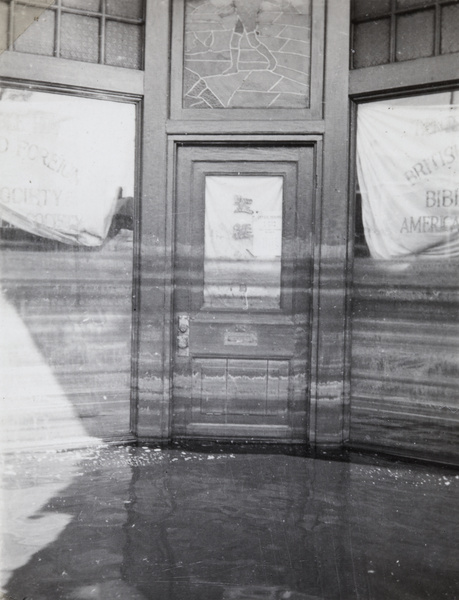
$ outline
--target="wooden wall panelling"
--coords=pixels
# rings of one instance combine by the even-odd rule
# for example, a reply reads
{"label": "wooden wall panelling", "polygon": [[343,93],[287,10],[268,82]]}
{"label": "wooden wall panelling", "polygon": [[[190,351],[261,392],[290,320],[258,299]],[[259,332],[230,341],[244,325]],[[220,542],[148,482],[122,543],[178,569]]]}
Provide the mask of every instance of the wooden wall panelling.
{"label": "wooden wall panelling", "polygon": [[89,63],[85,63],[52,57],[33,55],[6,51],[0,54],[0,73],[2,77],[27,82],[50,84],[77,89],[84,95],[86,89],[126,94],[131,94],[135,96],[142,96],[144,87],[144,72],[135,70]]}
{"label": "wooden wall panelling", "polygon": [[[459,324],[459,296],[457,288],[458,265],[456,260],[431,261],[419,259],[404,263],[358,258],[354,260],[352,283],[352,348],[350,354],[351,379],[350,422],[349,442],[351,446],[425,459],[459,463],[458,411],[459,351],[457,340]],[[350,94],[356,101],[446,90],[457,87],[459,68],[459,54],[453,54],[350,71]],[[356,118],[352,130],[355,136]],[[353,158],[355,154],[355,142],[352,149]]]}
{"label": "wooden wall panelling", "polygon": [[457,285],[457,264],[453,261],[426,261],[408,264],[397,272],[388,263],[359,259],[355,261],[354,276],[352,370],[351,387],[352,391],[350,443],[354,445],[425,458],[434,458],[456,462],[459,460],[459,419],[457,395],[459,376],[459,307]]}
{"label": "wooden wall panelling", "polygon": [[316,355],[315,382],[311,402],[310,441],[318,446],[342,446],[344,428],[345,352],[346,294],[348,161],[349,146],[348,113],[348,74],[350,1],[327,2],[327,30],[325,52],[325,78],[324,97],[325,123],[320,244],[319,248],[320,260],[318,267],[319,283],[317,313],[314,318],[316,330],[313,351]]}
{"label": "wooden wall panelling", "polygon": [[[87,435],[107,439],[121,438],[126,440],[129,432],[131,369],[132,270],[133,243],[132,231],[124,228],[98,250],[60,245],[51,241],[27,242],[2,240],[2,319],[9,325],[4,329],[9,367],[3,374],[4,381],[13,383],[14,402],[4,408],[6,430],[2,431],[3,441],[10,444],[42,442],[55,443],[70,443],[76,429],[75,416],[82,425]],[[7,332],[14,326],[11,337]]]}
{"label": "wooden wall panelling", "polygon": [[166,219],[167,215],[166,199],[167,173],[167,143],[165,128],[168,113],[167,100],[168,96],[169,44],[169,2],[149,0],[146,7],[145,70],[145,93],[143,105],[141,198],[138,222],[140,233],[140,253],[138,265],[138,344],[136,356],[137,390],[137,405],[134,429],[139,439],[167,439],[169,428],[168,414],[169,400],[168,378],[169,356],[169,343],[167,336],[170,311],[170,261]]}
{"label": "wooden wall panelling", "polygon": [[422,58],[409,61],[353,70],[349,74],[349,92],[352,97],[381,94],[383,92],[396,91],[419,90],[434,86],[449,85],[453,82],[458,80],[459,60],[459,54],[450,54],[431,58]]}

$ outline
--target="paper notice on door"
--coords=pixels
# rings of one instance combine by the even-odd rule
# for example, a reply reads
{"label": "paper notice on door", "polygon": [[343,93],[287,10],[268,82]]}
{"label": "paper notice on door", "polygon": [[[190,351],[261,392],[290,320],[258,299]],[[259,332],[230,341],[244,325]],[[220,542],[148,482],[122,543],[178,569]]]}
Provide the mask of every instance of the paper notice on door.
{"label": "paper notice on door", "polygon": [[204,297],[206,306],[249,309],[254,308],[278,308],[280,304],[280,290],[282,225],[283,178],[278,176],[235,176],[206,176],[205,199],[205,250],[204,273]]}
{"label": "paper notice on door", "polygon": [[253,221],[254,240],[253,247],[253,252],[256,257],[262,257],[266,256],[272,259],[281,256],[282,234],[282,216],[277,213],[267,212],[256,215]]}

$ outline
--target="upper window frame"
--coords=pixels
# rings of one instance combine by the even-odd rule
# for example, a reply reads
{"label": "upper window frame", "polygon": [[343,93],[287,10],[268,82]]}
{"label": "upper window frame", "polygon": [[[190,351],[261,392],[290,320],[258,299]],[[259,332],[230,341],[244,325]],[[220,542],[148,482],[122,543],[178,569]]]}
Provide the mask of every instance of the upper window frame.
{"label": "upper window frame", "polygon": [[[381,90],[367,90],[358,94],[350,94],[351,105],[350,138],[350,180],[349,191],[350,205],[348,227],[348,234],[352,251],[353,261],[357,260],[366,262],[370,264],[404,263],[404,265],[413,260],[405,257],[382,260],[371,257],[364,233],[363,226],[361,197],[358,189],[357,166],[357,113],[359,105],[387,100],[433,95],[444,92],[459,92],[459,77],[454,81],[440,81],[436,85],[420,84],[415,87],[393,87],[389,89],[388,82],[384,85],[384,79],[380,83]],[[440,259],[426,258],[422,257],[415,264],[429,265]],[[442,264],[447,262],[457,264],[458,258],[450,258],[446,261],[441,258]],[[434,60],[438,61],[440,57],[430,57],[430,61]],[[351,81],[353,72],[351,70],[350,75]],[[380,67],[373,67],[378,71]],[[397,62],[398,67],[402,66]]]}
{"label": "upper window frame", "polygon": [[[42,55],[90,64],[96,64],[119,67],[107,61],[106,41],[107,37],[107,24],[111,22],[139,26],[141,33],[141,54],[139,67],[120,67],[135,70],[143,70],[143,48],[145,40],[145,15],[146,9],[144,0],[142,0],[142,13],[140,17],[130,17],[113,14],[107,10],[107,0],[100,0],[98,10],[93,10],[81,8],[76,8],[63,4],[62,0],[43,0],[39,1],[29,0],[11,0],[2,2],[8,7],[8,16],[6,49],[11,52],[36,56]],[[98,61],[85,61],[61,56],[62,22],[62,15],[73,15],[83,17],[89,17],[97,21],[99,32],[97,43]],[[40,12],[33,19],[38,22],[43,15],[49,12],[55,14],[54,32],[52,42],[53,50],[52,54],[43,54],[15,49],[16,42],[24,32],[19,33],[15,32],[15,10],[21,8],[29,8]]]}
{"label": "upper window frame", "polygon": [[355,1],[352,2],[351,15],[351,24],[350,37],[352,48],[354,43],[356,25],[380,21],[385,20],[389,20],[389,27],[388,50],[389,60],[381,62],[378,65],[357,67],[354,66],[354,54],[350,54],[350,70],[368,69],[376,66],[389,65],[402,62],[417,60],[422,57],[415,58],[397,59],[397,23],[398,17],[403,17],[429,11],[433,12],[433,38],[432,53],[424,58],[428,59],[440,56],[446,56],[456,52],[442,52],[442,10],[447,7],[457,5],[457,0],[427,0],[424,2],[403,7],[397,7],[397,0],[389,0],[389,8],[380,10],[371,15],[355,15]]}
{"label": "upper window frame", "polygon": [[173,25],[171,56],[171,90],[170,117],[172,121],[199,121],[204,122],[227,121],[248,121],[257,122],[277,120],[289,121],[316,120],[323,118],[322,110],[324,55],[325,10],[325,0],[311,0],[312,9],[311,26],[310,91],[310,103],[309,108],[302,109],[282,108],[232,108],[202,109],[182,108],[183,88],[183,68],[185,13],[185,0],[174,0],[173,5],[172,21]]}

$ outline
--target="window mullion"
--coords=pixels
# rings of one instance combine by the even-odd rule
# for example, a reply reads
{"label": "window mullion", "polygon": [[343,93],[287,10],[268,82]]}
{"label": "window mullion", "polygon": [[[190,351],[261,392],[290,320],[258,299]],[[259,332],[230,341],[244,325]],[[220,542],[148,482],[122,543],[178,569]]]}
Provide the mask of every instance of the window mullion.
{"label": "window mullion", "polygon": [[105,48],[106,26],[106,0],[101,0],[101,5],[102,13],[100,21],[100,40],[99,57],[99,61],[101,64],[105,64]]}
{"label": "window mullion", "polygon": [[8,36],[8,48],[9,50],[13,50],[14,42],[14,20],[15,4],[15,0],[10,0],[9,9],[9,13]]}
{"label": "window mullion", "polygon": [[438,57],[441,53],[441,13],[442,9],[438,0],[437,0],[435,7],[435,21],[434,44],[434,55]]}
{"label": "window mullion", "polygon": [[389,59],[391,63],[396,62],[396,4],[396,0],[391,0],[391,8],[390,39],[390,57]]}
{"label": "window mullion", "polygon": [[55,55],[58,59],[60,57],[61,43],[61,18],[62,12],[61,8],[62,4],[62,0],[57,0],[56,22],[55,27]]}

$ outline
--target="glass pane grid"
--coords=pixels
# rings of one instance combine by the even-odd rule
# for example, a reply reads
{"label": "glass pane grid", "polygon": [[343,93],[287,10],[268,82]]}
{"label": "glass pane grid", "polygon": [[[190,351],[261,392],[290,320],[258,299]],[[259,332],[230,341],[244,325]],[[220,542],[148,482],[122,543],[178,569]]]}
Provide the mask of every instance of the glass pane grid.
{"label": "glass pane grid", "polygon": [[[2,38],[4,47],[14,51],[93,63],[99,63],[133,69],[141,69],[144,27],[144,0],[63,0],[50,4],[43,1],[17,0],[12,3],[0,0],[2,23],[4,27]],[[8,23],[12,23],[11,31]]]}
{"label": "glass pane grid", "polygon": [[[459,22],[459,0],[382,0],[381,2],[373,0],[352,0],[352,53],[351,60],[352,68],[361,68],[443,54],[459,52],[459,37],[457,33]],[[390,27],[382,26],[382,22],[388,22]]]}

